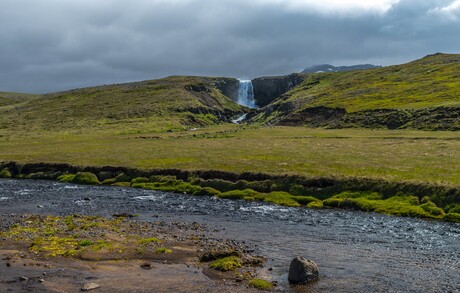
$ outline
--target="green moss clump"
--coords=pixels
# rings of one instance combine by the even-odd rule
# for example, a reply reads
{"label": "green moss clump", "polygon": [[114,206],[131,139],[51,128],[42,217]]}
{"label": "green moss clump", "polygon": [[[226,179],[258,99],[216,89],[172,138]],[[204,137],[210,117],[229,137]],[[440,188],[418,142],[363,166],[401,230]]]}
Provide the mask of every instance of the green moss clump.
{"label": "green moss clump", "polygon": [[313,201],[307,204],[307,207],[310,208],[323,208],[324,205],[322,201],[320,200],[316,200],[318,201]]}
{"label": "green moss clump", "polygon": [[[299,207],[302,205],[294,199],[296,197],[286,192],[279,191],[277,192],[272,192],[264,196],[263,200],[266,202],[272,203],[284,206],[295,207]],[[257,196],[256,199],[258,199]]]}
{"label": "green moss clump", "polygon": [[273,285],[272,283],[262,279],[258,279],[256,278],[251,280],[250,279],[249,284],[250,286],[256,288],[260,290],[268,290],[266,291],[273,289]]}
{"label": "green moss clump", "polygon": [[111,185],[115,183],[116,183],[116,179],[114,178],[108,178],[110,179],[106,179],[100,184],[107,185]]}
{"label": "green moss clump", "polygon": [[241,267],[242,266],[242,262],[240,258],[236,256],[228,256],[230,257],[226,257],[219,259],[216,260],[210,264],[210,267],[220,271],[226,272],[227,271],[231,271]]}
{"label": "green moss clump", "polygon": [[[232,191],[236,189],[235,183],[229,181],[218,179],[213,179],[209,180],[201,181],[200,185],[203,187],[210,187],[215,189],[221,192],[225,192]],[[240,183],[240,188],[244,189],[242,183]]]}
{"label": "green moss clump", "polygon": [[133,179],[132,178],[131,183],[145,183],[149,182],[149,178],[143,177],[138,177]]}
{"label": "green moss clump", "polygon": [[5,168],[1,170],[0,173],[0,178],[11,178],[12,176],[12,175],[8,168]]}
{"label": "green moss clump", "polygon": [[348,208],[366,211],[370,211],[392,215],[412,217],[433,218],[438,219],[442,218],[444,213],[442,209],[438,208],[434,203],[430,202],[420,205],[419,198],[411,195],[398,194],[392,197],[384,199],[380,194],[373,192],[344,192],[323,201],[325,206],[340,208]]}
{"label": "green moss clump", "polygon": [[59,182],[69,183],[73,182],[75,175],[76,174],[64,174],[62,175],[57,178]]}
{"label": "green moss clump", "polygon": [[443,218],[443,220],[449,222],[460,223],[460,213],[447,213]]}
{"label": "green moss clump", "polygon": [[313,202],[317,202],[318,200],[317,198],[310,196],[294,196],[296,197],[292,197],[295,201],[302,205],[307,205]]}
{"label": "green moss clump", "polygon": [[94,243],[91,240],[85,239],[83,240],[82,240],[78,242],[78,246],[81,247],[91,246]]}
{"label": "green moss clump", "polygon": [[174,252],[170,249],[163,247],[161,247],[157,249],[156,250],[155,252],[159,254],[166,254]]}
{"label": "green moss clump", "polygon": [[88,172],[78,172],[74,177],[72,180],[72,183],[82,184],[91,185],[95,185],[99,184],[99,181],[96,175],[92,173]]}
{"label": "green moss clump", "polygon": [[445,214],[443,209],[436,206],[437,205],[430,201],[427,202],[419,206],[421,207],[421,208],[430,214],[436,216],[444,216],[444,214]]}
{"label": "green moss clump", "polygon": [[155,237],[151,237],[149,238],[144,238],[139,240],[138,243],[142,245],[147,245],[153,243],[157,243],[161,241],[157,238]]}
{"label": "green moss clump", "polygon": [[222,193],[218,195],[219,198],[230,199],[244,199],[247,197],[253,197],[253,198],[261,194],[251,189],[246,189],[244,190],[234,190]]}
{"label": "green moss clump", "polygon": [[65,174],[58,177],[58,181],[62,182],[71,183],[82,184],[91,185],[95,185],[99,184],[99,181],[96,175],[92,173],[88,172],[79,172],[76,174]]}
{"label": "green moss clump", "polygon": [[446,208],[446,212],[447,211],[450,213],[456,213],[460,214],[460,204],[454,204],[456,205],[451,205]]}
{"label": "green moss clump", "polygon": [[306,191],[304,187],[304,186],[297,184],[292,184],[289,189],[289,193],[299,196],[306,195]]}

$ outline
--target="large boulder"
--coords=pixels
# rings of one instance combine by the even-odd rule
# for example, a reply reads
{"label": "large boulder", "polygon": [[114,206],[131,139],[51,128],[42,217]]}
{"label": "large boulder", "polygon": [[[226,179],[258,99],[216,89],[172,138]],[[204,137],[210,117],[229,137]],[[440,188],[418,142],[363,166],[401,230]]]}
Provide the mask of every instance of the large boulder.
{"label": "large boulder", "polygon": [[318,278],[319,271],[317,265],[313,261],[305,259],[305,258],[297,256],[292,260],[290,265],[288,278],[289,282],[293,284],[297,284],[302,283],[302,284],[307,283]]}

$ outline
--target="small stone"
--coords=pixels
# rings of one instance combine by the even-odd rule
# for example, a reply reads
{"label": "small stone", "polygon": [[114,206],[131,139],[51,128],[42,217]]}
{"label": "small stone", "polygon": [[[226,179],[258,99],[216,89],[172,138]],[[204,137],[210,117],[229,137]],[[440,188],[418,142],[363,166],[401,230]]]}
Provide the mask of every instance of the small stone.
{"label": "small stone", "polygon": [[44,208],[44,206],[43,205],[39,205],[36,207],[40,208]]}
{"label": "small stone", "polygon": [[297,284],[302,283],[304,284],[318,278],[319,271],[318,270],[318,266],[312,261],[298,256],[292,260],[290,265],[288,279],[290,283]]}
{"label": "small stone", "polygon": [[11,265],[11,263],[7,262],[6,265],[8,267],[12,266]]}
{"label": "small stone", "polygon": [[88,291],[96,289],[100,287],[100,285],[92,282],[90,283],[88,283],[84,284],[82,288],[80,289],[83,291]]}
{"label": "small stone", "polygon": [[43,283],[45,280],[43,279],[39,279],[39,282]]}
{"label": "small stone", "polygon": [[145,263],[141,265],[141,268],[144,269],[148,270],[152,269],[152,267],[150,263]]}
{"label": "small stone", "polygon": [[273,268],[271,267],[267,269],[269,270],[267,271],[273,271]]}
{"label": "small stone", "polygon": [[22,276],[21,275],[19,279],[21,280],[19,281],[27,281],[28,279],[28,277]]}

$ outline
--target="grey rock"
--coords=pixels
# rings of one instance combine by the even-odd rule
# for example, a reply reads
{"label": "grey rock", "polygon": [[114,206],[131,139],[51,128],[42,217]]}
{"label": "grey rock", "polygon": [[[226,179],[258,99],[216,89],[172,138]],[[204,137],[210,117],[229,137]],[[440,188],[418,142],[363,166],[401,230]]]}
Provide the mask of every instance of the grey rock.
{"label": "grey rock", "polygon": [[303,283],[307,283],[318,278],[319,273],[318,266],[312,261],[298,256],[293,259],[290,265],[288,279],[290,283],[296,284]]}
{"label": "grey rock", "polygon": [[19,278],[21,281],[27,281],[28,279],[28,277],[22,276]]}
{"label": "grey rock", "polygon": [[83,291],[88,291],[96,289],[100,287],[100,285],[92,282],[90,283],[88,283],[84,284],[82,288],[80,289]]}

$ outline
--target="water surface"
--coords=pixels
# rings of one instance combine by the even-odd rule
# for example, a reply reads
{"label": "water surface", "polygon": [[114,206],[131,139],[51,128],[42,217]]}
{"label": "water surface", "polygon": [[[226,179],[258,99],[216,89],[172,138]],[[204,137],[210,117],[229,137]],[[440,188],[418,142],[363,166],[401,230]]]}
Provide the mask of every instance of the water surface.
{"label": "water surface", "polygon": [[[226,200],[128,188],[83,186],[45,181],[22,180],[0,180],[0,213],[35,213],[66,214],[75,213],[108,216],[117,213],[140,214],[141,220],[192,221],[206,224],[212,229],[219,230],[218,237],[233,238],[255,248],[255,252],[268,258],[267,268],[272,267],[270,274],[278,281],[280,290],[295,292],[460,292],[460,225],[456,224],[407,218],[393,217],[371,213],[335,210],[318,210],[280,207],[264,203]],[[320,266],[320,280],[306,288],[291,288],[286,281],[290,260],[297,254],[313,260]]]}

